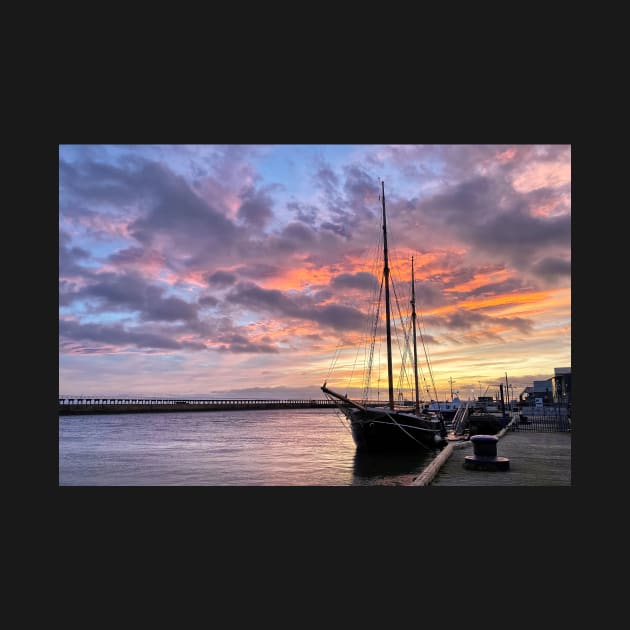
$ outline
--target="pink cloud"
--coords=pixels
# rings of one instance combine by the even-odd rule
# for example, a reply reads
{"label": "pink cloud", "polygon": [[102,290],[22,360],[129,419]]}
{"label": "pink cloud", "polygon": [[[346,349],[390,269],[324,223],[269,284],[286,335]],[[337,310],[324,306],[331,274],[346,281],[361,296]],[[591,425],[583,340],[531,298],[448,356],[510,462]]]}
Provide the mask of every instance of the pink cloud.
{"label": "pink cloud", "polygon": [[515,148],[510,148],[503,151],[496,156],[496,159],[500,162],[504,163],[510,161],[516,156],[517,152]]}
{"label": "pink cloud", "polygon": [[518,171],[513,178],[512,183],[515,190],[521,193],[526,193],[543,187],[554,188],[569,184],[571,181],[571,164],[567,162],[534,162],[536,163],[527,164]]}

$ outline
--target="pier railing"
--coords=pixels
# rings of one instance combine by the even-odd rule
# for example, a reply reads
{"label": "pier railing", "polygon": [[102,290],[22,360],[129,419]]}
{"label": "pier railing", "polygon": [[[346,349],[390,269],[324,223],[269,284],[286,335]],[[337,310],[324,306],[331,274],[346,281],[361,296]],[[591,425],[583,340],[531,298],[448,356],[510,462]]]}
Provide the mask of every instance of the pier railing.
{"label": "pier railing", "polygon": [[547,432],[571,432],[571,418],[566,406],[555,406],[539,408],[533,407],[528,408],[524,407],[519,412],[514,426],[514,430],[519,431]]}
{"label": "pier railing", "polygon": [[115,413],[136,413],[160,411],[208,411],[278,409],[330,408],[336,405],[327,399],[179,399],[147,398],[93,398],[81,397],[75,398],[63,397],[58,399],[59,415],[82,414]]}

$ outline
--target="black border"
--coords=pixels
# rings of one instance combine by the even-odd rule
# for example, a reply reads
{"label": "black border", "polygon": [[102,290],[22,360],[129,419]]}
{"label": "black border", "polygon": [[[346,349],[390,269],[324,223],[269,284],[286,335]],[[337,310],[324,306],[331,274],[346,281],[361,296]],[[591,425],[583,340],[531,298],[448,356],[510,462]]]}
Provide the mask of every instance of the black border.
{"label": "black border", "polygon": [[[297,563],[302,570],[323,565],[323,558],[343,565],[350,581],[363,577],[369,585],[380,580],[373,567],[405,567],[413,575],[417,569],[419,586],[432,569],[448,564],[452,580],[466,579],[465,566],[500,565],[511,555],[508,572],[521,571],[534,559],[546,554],[560,562],[567,560],[569,533],[574,527],[578,494],[574,485],[584,483],[587,475],[573,467],[573,487],[569,488],[306,488],[71,488],[58,486],[58,431],[53,362],[58,371],[58,273],[58,265],[43,264],[45,285],[32,306],[38,323],[51,335],[41,346],[50,349],[50,366],[40,370],[45,379],[43,411],[38,412],[46,426],[45,476],[62,529],[90,528],[95,538],[124,540],[129,527],[135,537],[162,535],[165,539],[195,540],[234,552],[234,562],[245,562],[248,555],[266,562]],[[452,84],[447,92],[423,84],[420,69],[416,78],[422,92],[398,89],[391,80],[383,91],[376,76],[368,92],[324,86],[294,94],[285,88],[277,98],[273,94],[274,85],[260,84],[254,93],[230,97],[230,86],[196,94],[184,91],[161,108],[158,93],[101,99],[97,89],[84,95],[64,115],[43,171],[54,177],[59,144],[186,143],[458,143],[544,143],[571,144],[573,132],[566,102],[553,96],[543,102],[533,94],[497,90],[483,96]],[[46,223],[37,233],[42,262],[55,256],[54,234],[59,232],[53,211],[37,213]],[[573,462],[581,458],[577,444],[585,418],[579,407],[586,402],[577,390]],[[586,387],[573,349],[572,363],[574,390]],[[439,607],[448,596],[449,583],[443,583],[442,597],[434,603]],[[40,207],[50,208],[47,192]],[[50,194],[59,184],[51,181]],[[390,572],[386,581],[397,581]]]}

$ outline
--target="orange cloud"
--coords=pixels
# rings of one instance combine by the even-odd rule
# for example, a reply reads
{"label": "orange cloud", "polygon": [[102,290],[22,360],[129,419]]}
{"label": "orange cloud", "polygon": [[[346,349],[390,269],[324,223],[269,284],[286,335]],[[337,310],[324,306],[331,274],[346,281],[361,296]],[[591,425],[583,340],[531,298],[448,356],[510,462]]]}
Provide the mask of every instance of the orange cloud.
{"label": "orange cloud", "polygon": [[[428,310],[424,314],[438,315],[447,314],[461,309],[472,310],[495,309],[494,316],[512,316],[526,317],[563,309],[570,311],[571,302],[570,289],[562,290],[502,294],[486,298],[475,298],[461,301],[455,304]],[[533,309],[523,309],[524,306],[530,307],[535,305],[539,308]]]}
{"label": "orange cloud", "polygon": [[504,163],[509,161],[513,159],[516,155],[516,149],[512,147],[496,155],[497,161]]}
{"label": "orange cloud", "polygon": [[464,300],[457,305],[457,308],[464,308],[468,310],[474,310],[499,306],[510,306],[518,304],[528,304],[542,302],[547,300],[551,294],[550,292],[528,292],[530,293],[513,294],[515,293],[503,294],[483,299],[478,299]]}
{"label": "orange cloud", "polygon": [[373,262],[364,258],[349,257],[344,260],[342,271],[339,266],[329,267],[318,267],[300,260],[296,260],[293,265],[272,278],[259,281],[258,284],[264,288],[284,291],[291,290],[303,290],[309,287],[320,287],[329,285],[333,277],[341,273],[350,274],[361,272],[375,272]]}
{"label": "orange cloud", "polygon": [[484,274],[477,274],[470,280],[466,282],[444,290],[445,293],[462,292],[471,291],[488,284],[502,282],[506,280],[514,274],[506,269],[502,269]]}
{"label": "orange cloud", "polygon": [[280,274],[268,280],[258,282],[261,286],[267,289],[272,289],[284,291],[289,290],[302,290],[308,286],[319,285],[325,285],[329,283],[330,279],[333,274],[326,268],[316,268],[310,265],[306,265],[302,263],[296,263],[296,265],[290,268],[285,270]]}

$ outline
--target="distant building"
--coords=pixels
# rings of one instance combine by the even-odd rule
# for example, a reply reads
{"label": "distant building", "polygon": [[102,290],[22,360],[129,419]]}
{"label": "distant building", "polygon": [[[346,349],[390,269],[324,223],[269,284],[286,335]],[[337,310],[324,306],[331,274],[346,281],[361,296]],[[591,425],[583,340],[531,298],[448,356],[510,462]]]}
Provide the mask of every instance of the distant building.
{"label": "distant building", "polygon": [[528,399],[532,394],[533,392],[533,388],[532,386],[528,386],[523,390],[519,396],[519,401],[524,404],[526,404]]}
{"label": "distant building", "polygon": [[553,392],[554,402],[565,404],[569,404],[571,401],[571,367],[554,368],[553,387]]}
{"label": "distant building", "polygon": [[571,367],[563,367],[561,368],[554,368],[554,376],[548,379],[533,381],[532,386],[526,387],[519,396],[521,403],[527,405],[536,405],[536,399],[542,399],[543,404],[552,404],[554,403],[567,404],[571,403]]}
{"label": "distant building", "polygon": [[553,387],[552,378],[540,381],[533,381],[533,390],[532,395],[534,399],[538,398],[542,398],[544,404],[549,404],[553,402]]}

